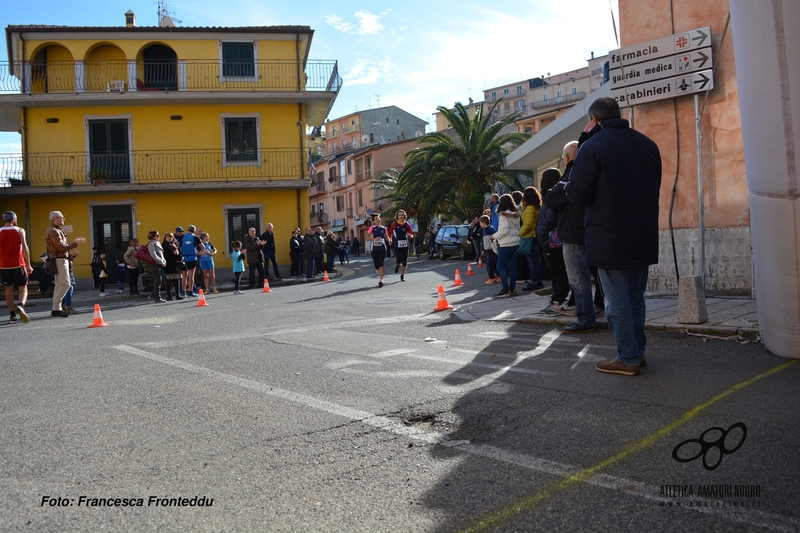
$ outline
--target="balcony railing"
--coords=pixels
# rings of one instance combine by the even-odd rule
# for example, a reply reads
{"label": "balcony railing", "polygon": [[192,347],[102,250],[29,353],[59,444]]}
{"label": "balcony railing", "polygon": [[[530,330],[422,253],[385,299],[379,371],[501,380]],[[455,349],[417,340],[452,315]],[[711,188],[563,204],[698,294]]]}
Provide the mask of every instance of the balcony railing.
{"label": "balcony railing", "polygon": [[256,61],[160,60],[134,61],[120,60],[98,61],[54,61],[0,62],[0,93],[53,94],[153,91],[200,91],[204,92],[247,91],[322,91],[337,92],[342,84],[336,60],[309,60],[298,80],[298,64],[293,61]]}
{"label": "balcony railing", "polygon": [[312,224],[319,223],[325,223],[328,221],[328,217],[326,213],[311,213],[311,222]]}
{"label": "balcony railing", "polygon": [[581,100],[586,97],[586,92],[579,92],[573,95],[572,94],[541,101],[536,101],[531,104],[533,108],[537,109],[559,104],[572,102]]}
{"label": "balcony railing", "polygon": [[177,182],[184,183],[299,179],[305,176],[299,150],[265,149],[246,154],[248,160],[243,160],[242,155],[230,154],[222,150],[132,151],[120,154],[100,155],[83,152],[57,153],[0,154],[0,182],[4,187],[11,179],[16,186],[20,180],[33,186],[47,186],[62,185],[65,180],[71,180],[76,186],[88,184],[145,184],[161,182]]}
{"label": "balcony railing", "polygon": [[324,179],[323,181],[313,182],[311,182],[309,190],[309,193],[313,194],[321,192],[324,192],[326,189],[326,185]]}

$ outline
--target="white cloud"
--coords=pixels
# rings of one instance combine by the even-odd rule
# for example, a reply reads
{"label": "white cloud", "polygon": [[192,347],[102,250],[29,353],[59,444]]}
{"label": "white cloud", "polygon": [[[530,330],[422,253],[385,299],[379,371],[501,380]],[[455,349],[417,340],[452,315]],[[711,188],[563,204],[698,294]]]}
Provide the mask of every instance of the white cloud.
{"label": "white cloud", "polygon": [[359,27],[357,32],[359,35],[372,34],[377,34],[383,29],[383,25],[380,24],[380,15],[373,14],[365,10],[357,12],[353,15],[359,20]]}
{"label": "white cloud", "polygon": [[394,72],[398,67],[388,58],[378,61],[374,61],[370,59],[363,58],[357,60],[355,64],[348,70],[341,74],[346,86],[365,85],[370,85],[382,82],[388,82],[390,83],[395,81]]}
{"label": "white cloud", "polygon": [[346,21],[337,15],[327,15],[326,20],[327,24],[344,33],[363,35],[374,35],[378,34],[385,28],[380,22],[380,18],[386,15],[386,11],[380,14],[374,14],[366,10],[362,10],[355,13],[354,16],[357,21],[357,25]]}
{"label": "white cloud", "polygon": [[354,33],[352,24],[344,22],[342,18],[336,15],[327,15],[326,18],[326,22],[337,30],[341,31],[345,33]]}

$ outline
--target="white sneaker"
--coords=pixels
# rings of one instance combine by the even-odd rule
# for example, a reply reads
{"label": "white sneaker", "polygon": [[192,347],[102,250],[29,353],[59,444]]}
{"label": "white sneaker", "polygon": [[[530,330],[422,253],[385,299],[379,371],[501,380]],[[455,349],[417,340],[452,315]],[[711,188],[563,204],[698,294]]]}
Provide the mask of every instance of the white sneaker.
{"label": "white sneaker", "polygon": [[98,296],[103,297],[108,296],[108,293],[104,292],[102,292],[98,294],[100,295]]}
{"label": "white sneaker", "polygon": [[244,294],[244,292],[242,291],[236,290],[235,289],[234,294]]}
{"label": "white sneaker", "polygon": [[124,291],[125,290],[119,289],[115,292],[117,292],[117,294],[122,294]]}

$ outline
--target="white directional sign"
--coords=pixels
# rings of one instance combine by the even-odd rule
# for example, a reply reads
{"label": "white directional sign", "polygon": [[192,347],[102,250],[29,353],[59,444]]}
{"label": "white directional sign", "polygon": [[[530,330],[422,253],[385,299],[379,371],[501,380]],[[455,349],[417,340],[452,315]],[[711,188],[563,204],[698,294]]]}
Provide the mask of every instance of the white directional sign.
{"label": "white directional sign", "polygon": [[711,47],[711,31],[709,26],[682,33],[669,36],[611,51],[610,54],[609,68],[613,69],[623,67],[685,52],[699,48]]}
{"label": "white directional sign", "polygon": [[708,70],[659,80],[618,89],[612,89],[611,95],[618,103],[620,107],[626,107],[664,99],[673,98],[678,96],[700,92],[713,88],[713,70]]}
{"label": "white directional sign", "polygon": [[631,87],[641,83],[687,73],[709,69],[712,64],[712,51],[709,47],[683,53],[678,55],[662,58],[610,70],[609,75],[612,90],[626,86]]}
{"label": "white directional sign", "polygon": [[641,43],[610,52],[609,71],[609,81],[611,85],[611,96],[623,107],[700,92],[713,88],[711,33],[710,26]]}

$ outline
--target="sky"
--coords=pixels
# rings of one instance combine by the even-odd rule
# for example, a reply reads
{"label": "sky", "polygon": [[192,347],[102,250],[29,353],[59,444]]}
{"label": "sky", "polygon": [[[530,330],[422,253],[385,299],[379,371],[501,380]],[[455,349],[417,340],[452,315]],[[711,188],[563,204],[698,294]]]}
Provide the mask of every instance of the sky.
{"label": "sky", "polygon": [[[344,84],[328,117],[332,119],[360,110],[395,105],[435,126],[434,114],[438,105],[452,107],[455,102],[481,101],[485,89],[549,74],[555,74],[584,67],[592,52],[598,57],[617,47],[612,15],[618,26],[617,0],[507,0],[497,4],[483,0],[408,0],[378,4],[356,0],[291,2],[282,0],[169,0],[168,7],[181,27],[298,25],[309,26],[315,31],[309,59],[337,60]],[[2,29],[12,24],[37,24],[107,26],[124,25],[124,13],[130,8],[137,16],[137,26],[156,26],[158,21],[156,0],[39,0],[17,2],[5,1],[0,14]],[[19,134],[0,133],[0,153],[19,152]],[[7,52],[0,60],[7,61]]]}

